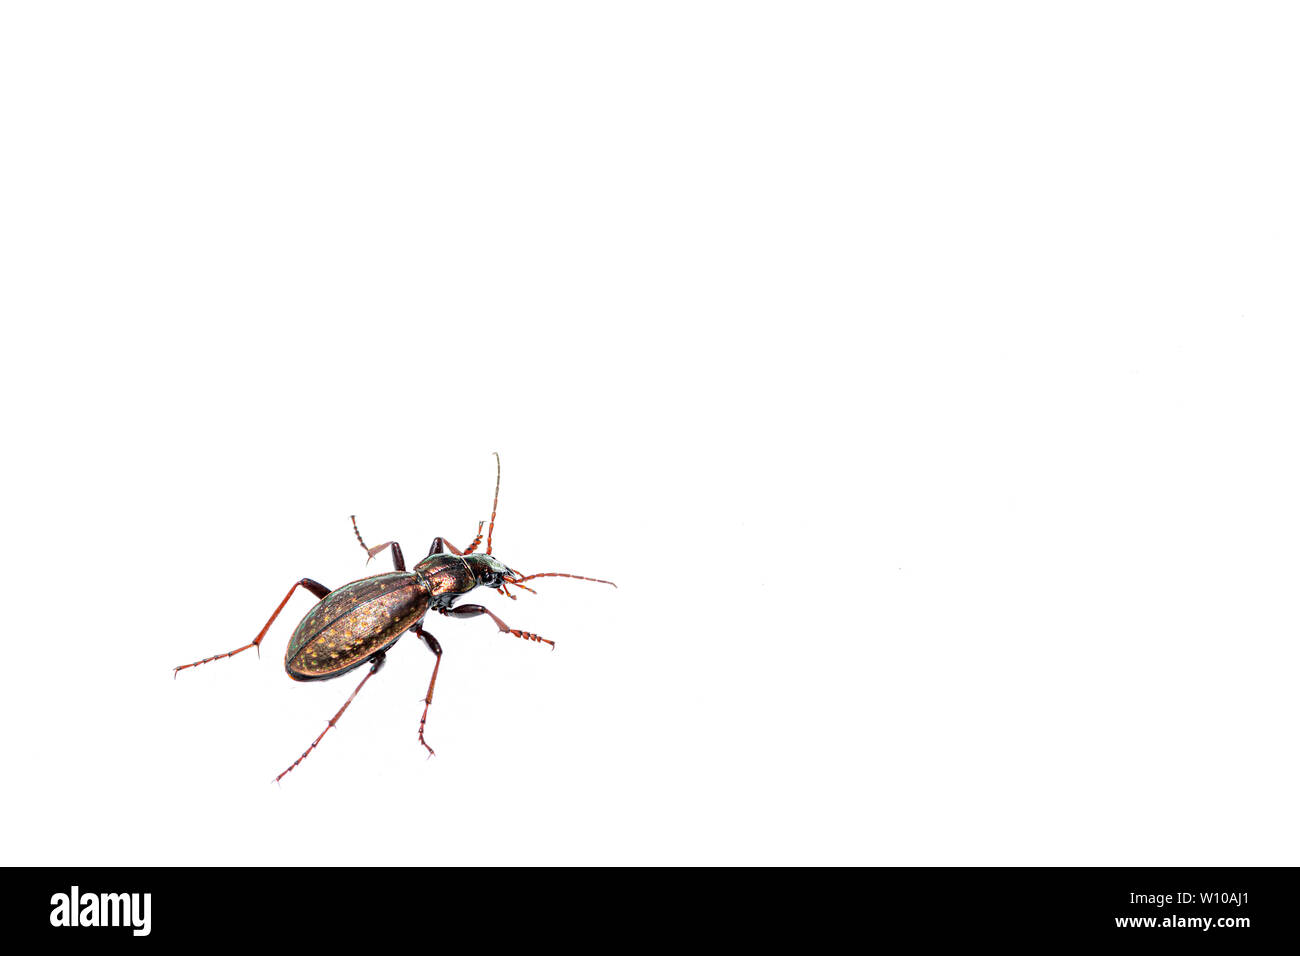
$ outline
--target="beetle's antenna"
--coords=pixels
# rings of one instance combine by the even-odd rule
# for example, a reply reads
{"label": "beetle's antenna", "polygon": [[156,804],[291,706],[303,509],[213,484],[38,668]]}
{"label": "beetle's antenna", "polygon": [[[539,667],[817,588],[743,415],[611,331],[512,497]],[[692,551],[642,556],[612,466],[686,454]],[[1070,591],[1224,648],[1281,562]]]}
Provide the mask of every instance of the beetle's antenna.
{"label": "beetle's antenna", "polygon": [[608,584],[617,588],[617,586],[614,582],[601,579],[597,579],[573,574],[550,572],[545,573],[539,573],[507,579],[510,584],[519,586],[524,581],[542,577],[552,577],[556,576]]}
{"label": "beetle's antenna", "polygon": [[499,496],[499,491],[501,467],[499,454],[494,452],[497,462],[497,472],[496,487],[494,493],[494,500],[487,540],[486,554],[492,555],[492,536],[497,510],[497,504]]}

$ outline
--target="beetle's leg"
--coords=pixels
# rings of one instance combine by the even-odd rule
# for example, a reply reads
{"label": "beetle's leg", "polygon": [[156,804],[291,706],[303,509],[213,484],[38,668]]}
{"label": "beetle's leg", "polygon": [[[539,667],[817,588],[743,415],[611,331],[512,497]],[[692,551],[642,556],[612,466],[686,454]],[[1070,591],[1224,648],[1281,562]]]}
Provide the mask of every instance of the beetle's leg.
{"label": "beetle's leg", "polygon": [[477,537],[466,550],[461,551],[441,536],[434,538],[427,556],[448,552],[455,555],[467,555],[473,553],[482,540],[482,527],[484,523],[480,520]]}
{"label": "beetle's leg", "polygon": [[311,579],[305,578],[294,584],[275,610],[261,631],[252,642],[229,652],[212,656],[189,664],[174,667],[174,676],[182,669],[196,666],[220,659],[229,657],[251,648],[258,648],[260,657],[260,644],[272,624],[283,609],[294,592],[299,587],[305,587],[319,599],[323,599],[330,593],[330,589]]}
{"label": "beetle's leg", "polygon": [[330,720],[326,727],[293,764],[275,778],[277,783],[289,772],[305,759],[331,728],[335,726],[339,719],[367,681],[378,671],[385,661],[385,655],[381,653],[373,659],[371,668],[342,706]]}
{"label": "beetle's leg", "polygon": [[426,742],[424,736],[424,729],[430,704],[433,694],[441,658],[442,650],[438,641],[433,635],[424,630],[422,626],[416,625],[413,630],[424,640],[436,657],[435,665],[425,700],[425,704],[419,726],[419,741],[429,752],[430,757],[434,755],[434,751]]}
{"label": "beetle's leg", "polygon": [[391,547],[396,571],[406,571],[403,553],[399,544],[395,541],[390,541],[373,548],[366,546],[357,526],[354,514],[351,518],[356,536],[361,546],[369,554],[367,564],[377,556],[386,548]]}
{"label": "beetle's leg", "polygon": [[472,543],[464,550],[463,554],[466,555],[473,553],[482,541],[482,529],[484,522],[480,521],[476,537]]}
{"label": "beetle's leg", "polygon": [[375,547],[366,549],[371,558],[366,562],[382,553],[385,548],[391,547],[395,571],[406,571],[403,553],[399,543],[395,541],[391,541]]}
{"label": "beetle's leg", "polygon": [[455,555],[464,554],[453,545],[441,536],[437,536],[433,541],[427,556],[448,552]]}
{"label": "beetle's leg", "polygon": [[487,615],[496,623],[501,631],[526,640],[547,643],[554,649],[555,643],[530,632],[510,628],[502,619],[483,606],[470,604],[447,609],[439,609],[442,614],[454,617],[472,617],[480,615]]}

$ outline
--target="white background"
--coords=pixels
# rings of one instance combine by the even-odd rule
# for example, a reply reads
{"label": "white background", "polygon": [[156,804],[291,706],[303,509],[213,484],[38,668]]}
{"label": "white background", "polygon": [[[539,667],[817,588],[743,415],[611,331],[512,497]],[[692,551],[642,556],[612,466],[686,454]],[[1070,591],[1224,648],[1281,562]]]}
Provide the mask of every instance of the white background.
{"label": "white background", "polygon": [[[1300,249],[1297,18],[1287,4],[598,3],[440,4],[7,4],[0,20],[0,248],[5,443],[2,862],[14,864],[515,863],[1294,864],[1300,552],[1296,266]],[[465,544],[490,507],[494,449],[505,465],[495,552],[514,567],[611,577],[620,589],[554,579],[516,602],[484,595],[509,622],[557,640],[557,652],[501,635],[485,620],[429,622],[446,649],[429,731],[439,756],[426,760],[415,733],[433,656],[407,637],[315,753],[277,787],[270,782],[320,730],[360,677],[298,685],[282,673],[283,645],[312,598],[296,595],[263,650],[180,674],[172,666],[250,641],[290,584],[305,574],[334,586],[368,573],[347,516],[375,543],[396,536],[413,564],[437,533]]]}

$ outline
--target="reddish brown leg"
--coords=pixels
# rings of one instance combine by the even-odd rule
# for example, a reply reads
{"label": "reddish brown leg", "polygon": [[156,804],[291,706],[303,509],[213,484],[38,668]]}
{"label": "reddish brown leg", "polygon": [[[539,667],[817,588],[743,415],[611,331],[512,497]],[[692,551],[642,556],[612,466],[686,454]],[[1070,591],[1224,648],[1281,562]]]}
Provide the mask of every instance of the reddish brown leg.
{"label": "reddish brown leg", "polygon": [[464,550],[463,554],[466,555],[473,553],[477,548],[483,539],[482,533],[482,529],[484,522],[480,521],[476,537],[472,543]]}
{"label": "reddish brown leg", "polygon": [[368,555],[367,564],[387,548],[391,547],[395,570],[400,571],[406,570],[402,549],[396,541],[390,541],[373,548],[366,546],[357,526],[354,514],[351,518],[357,539]]}
{"label": "reddish brown leg", "polygon": [[293,764],[275,778],[277,783],[289,772],[301,763],[320,742],[327,732],[334,727],[352,701],[357,695],[368,680],[378,671],[385,661],[385,655],[381,653],[374,658],[370,669],[365,676],[342,706],[330,720],[326,727]]}
{"label": "reddish brown leg", "polygon": [[[435,538],[428,553],[430,555],[447,552],[457,555],[467,555],[473,553],[483,540],[482,527],[484,522],[480,522],[476,537],[469,547],[462,552],[441,537]],[[500,456],[493,452],[497,459],[497,476],[492,513],[488,532],[486,553],[490,555],[492,551],[492,533],[495,521],[499,496],[500,474]]]}
{"label": "reddish brown leg", "polygon": [[435,637],[426,631],[418,624],[413,630],[424,640],[436,657],[435,665],[425,700],[425,704],[419,726],[419,741],[429,752],[430,757],[434,755],[434,750],[425,742],[424,731],[428,711],[432,698],[440,664],[442,650],[439,643]]}
{"label": "reddish brown leg", "polygon": [[323,599],[330,593],[330,589],[311,579],[303,578],[292,587],[277,607],[261,631],[252,642],[229,652],[212,656],[189,664],[174,667],[174,676],[182,669],[196,666],[224,658],[231,657],[250,648],[257,648],[260,656],[260,644],[272,624],[286,605],[290,598],[298,587],[305,587],[319,599]]}
{"label": "reddish brown leg", "polygon": [[460,556],[473,553],[482,539],[482,527],[484,523],[480,520],[477,537],[466,550],[462,551],[458,549],[448,541],[440,536],[434,539],[429,550],[428,555],[444,553],[449,553]]}
{"label": "reddish brown leg", "polygon": [[428,555],[446,553],[450,553],[456,555],[461,555],[464,553],[442,537],[438,536],[432,542]]}
{"label": "reddish brown leg", "polygon": [[472,617],[482,615],[488,615],[496,623],[501,631],[526,640],[547,643],[554,649],[555,643],[533,633],[510,628],[503,620],[482,605],[461,605],[455,608],[440,610],[444,615],[455,617]]}

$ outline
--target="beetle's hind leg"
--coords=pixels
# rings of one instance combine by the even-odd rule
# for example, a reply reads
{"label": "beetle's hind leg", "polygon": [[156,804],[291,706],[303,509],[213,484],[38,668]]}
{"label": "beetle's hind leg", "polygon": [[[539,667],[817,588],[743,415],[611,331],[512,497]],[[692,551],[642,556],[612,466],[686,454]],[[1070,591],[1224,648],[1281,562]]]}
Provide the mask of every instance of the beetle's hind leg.
{"label": "beetle's hind leg", "polygon": [[189,664],[174,667],[174,676],[181,670],[232,656],[251,648],[257,648],[260,656],[260,644],[272,624],[286,605],[296,589],[303,586],[319,599],[323,599],[330,593],[330,589],[311,579],[305,578],[294,584],[275,610],[261,631],[252,642],[229,652],[212,656]]}
{"label": "beetle's hind leg", "polygon": [[351,518],[357,540],[369,556],[367,563],[382,553],[385,548],[391,547],[395,570],[400,571],[407,571],[401,546],[395,541],[390,541],[373,548],[367,547],[360,533],[354,514]]}
{"label": "beetle's hind leg", "polygon": [[425,742],[424,731],[428,711],[432,698],[442,655],[442,650],[437,639],[420,625],[416,625],[413,630],[424,640],[436,657],[435,665],[426,696],[418,734],[419,741],[429,752],[430,757],[434,755],[434,750]]}
{"label": "beetle's hind leg", "polygon": [[328,723],[326,727],[309,746],[297,760],[275,778],[277,783],[288,773],[302,762],[319,743],[328,731],[333,728],[364,685],[381,667],[385,661],[385,655],[381,653],[374,658],[370,669],[348,698]]}

